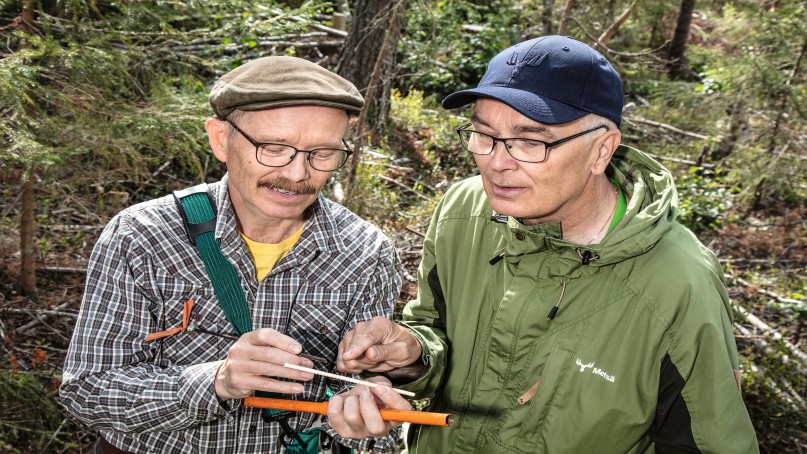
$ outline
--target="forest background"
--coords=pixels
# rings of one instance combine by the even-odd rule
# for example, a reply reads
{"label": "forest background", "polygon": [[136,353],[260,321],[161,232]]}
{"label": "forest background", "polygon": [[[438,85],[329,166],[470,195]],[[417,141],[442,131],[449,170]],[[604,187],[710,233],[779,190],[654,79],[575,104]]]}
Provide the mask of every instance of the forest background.
{"label": "forest background", "polygon": [[736,334],[743,370],[743,393],[764,453],[807,452],[805,325],[807,321],[805,224],[807,121],[807,7],[803,1],[590,0],[502,0],[490,1],[362,0],[327,2],[214,0],[208,1],[0,0],[0,353],[0,452],[87,452],[96,435],[63,413],[57,395],[62,362],[78,311],[88,256],[103,226],[119,209],[197,182],[217,180],[225,171],[210,155],[202,121],[211,115],[206,96],[216,78],[243,62],[264,55],[297,55],[336,71],[355,82],[370,101],[353,126],[354,161],[334,177],[325,192],[381,227],[395,241],[406,269],[399,307],[415,296],[420,244],[435,203],[452,183],[476,173],[472,161],[459,144],[452,130],[463,123],[467,112],[446,112],[438,104],[447,93],[477,84],[490,57],[518,41],[550,33],[570,35],[599,49],[623,76],[626,102],[622,141],[646,151],[674,172],[681,200],[680,219],[720,256],[733,301]]}

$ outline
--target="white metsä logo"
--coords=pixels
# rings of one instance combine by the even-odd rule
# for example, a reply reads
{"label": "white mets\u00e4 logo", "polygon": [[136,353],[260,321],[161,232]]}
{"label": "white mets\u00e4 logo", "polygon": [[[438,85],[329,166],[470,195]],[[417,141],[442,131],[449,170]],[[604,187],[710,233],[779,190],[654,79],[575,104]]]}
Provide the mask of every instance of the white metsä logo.
{"label": "white mets\u00e4 logo", "polygon": [[607,374],[606,372],[599,368],[593,368],[594,364],[594,362],[590,362],[585,364],[578,358],[575,363],[580,367],[580,373],[584,372],[588,368],[592,368],[592,373],[596,375],[600,376],[604,378],[610,382],[615,382],[615,376]]}

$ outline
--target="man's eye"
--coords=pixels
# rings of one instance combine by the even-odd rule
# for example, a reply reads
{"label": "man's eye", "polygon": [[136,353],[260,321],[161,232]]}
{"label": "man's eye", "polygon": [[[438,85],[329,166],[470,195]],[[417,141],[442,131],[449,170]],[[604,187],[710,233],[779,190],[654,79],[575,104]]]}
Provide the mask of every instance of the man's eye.
{"label": "man's eye", "polygon": [[329,149],[320,149],[312,153],[313,157],[316,159],[320,159],[325,160],[334,158],[337,154],[341,152],[341,150]]}
{"label": "man's eye", "polygon": [[283,155],[287,153],[290,148],[285,146],[280,145],[266,144],[261,147],[263,152],[272,155]]}
{"label": "man's eye", "polygon": [[543,142],[535,140],[519,139],[521,140],[516,141],[519,147],[528,149],[537,148],[543,147]]}

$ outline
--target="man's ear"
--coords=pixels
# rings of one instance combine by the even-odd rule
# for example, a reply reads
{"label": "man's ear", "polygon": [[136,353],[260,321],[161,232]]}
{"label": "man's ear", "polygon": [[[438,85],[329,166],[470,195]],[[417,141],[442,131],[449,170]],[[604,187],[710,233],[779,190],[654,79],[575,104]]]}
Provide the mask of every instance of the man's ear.
{"label": "man's ear", "polygon": [[603,136],[598,139],[598,155],[592,167],[592,173],[597,174],[604,173],[607,168],[614,153],[620,144],[621,142],[621,132],[617,129],[610,129]]}
{"label": "man's ear", "polygon": [[227,161],[227,142],[229,134],[229,126],[227,122],[215,118],[211,118],[205,121],[205,127],[209,140],[210,146],[215,157],[221,162],[226,163]]}

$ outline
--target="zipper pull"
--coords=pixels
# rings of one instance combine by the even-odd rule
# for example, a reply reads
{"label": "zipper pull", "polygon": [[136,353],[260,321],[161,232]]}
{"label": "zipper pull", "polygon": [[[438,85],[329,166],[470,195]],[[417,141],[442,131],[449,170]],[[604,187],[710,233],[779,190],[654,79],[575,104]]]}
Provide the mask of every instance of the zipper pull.
{"label": "zipper pull", "polygon": [[561,293],[557,302],[556,303],[552,308],[546,318],[550,321],[554,319],[559,309],[559,306],[563,298],[565,292],[566,284],[565,280],[562,284],[562,286]]}

